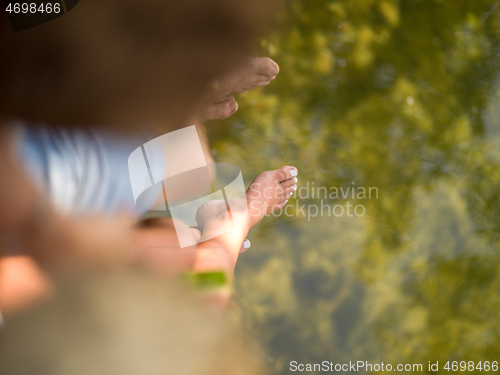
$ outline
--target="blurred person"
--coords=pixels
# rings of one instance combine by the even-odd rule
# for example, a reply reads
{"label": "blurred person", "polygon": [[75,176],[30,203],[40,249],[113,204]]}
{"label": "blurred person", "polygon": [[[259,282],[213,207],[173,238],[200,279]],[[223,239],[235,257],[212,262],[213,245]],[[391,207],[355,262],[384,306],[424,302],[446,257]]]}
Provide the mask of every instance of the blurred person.
{"label": "blurred person", "polygon": [[10,229],[21,226],[21,221],[29,221],[29,212],[35,204],[32,187],[19,171],[13,172],[20,164],[14,149],[7,144],[18,135],[12,135],[8,129],[14,121],[37,128],[41,124],[55,125],[54,133],[61,132],[62,127],[78,129],[78,136],[93,137],[83,132],[84,128],[98,128],[112,131],[107,136],[113,143],[118,132],[149,137],[153,129],[158,129],[161,134],[183,127],[206,101],[206,89],[215,78],[242,65],[253,42],[268,16],[270,2],[261,1],[253,2],[218,0],[190,0],[179,2],[155,0],[137,1],[132,0],[108,1],[87,0],[67,14],[43,25],[17,33],[10,32],[5,11],[0,14],[0,47],[2,54],[0,61],[0,121],[2,149],[2,172],[11,177],[3,179],[5,192],[0,199],[1,206],[6,208],[15,203],[16,211],[9,209],[9,214],[1,214],[0,229]]}
{"label": "blurred person", "polygon": [[[157,135],[152,128],[141,134],[127,134],[100,128],[94,129],[78,127],[68,128],[39,124],[27,124],[17,121],[11,124],[11,140],[17,153],[16,157],[25,167],[28,177],[60,213],[73,215],[92,214],[109,215],[121,211],[139,213],[145,210],[137,207],[130,184],[128,158],[133,151]],[[275,78],[278,71],[278,65],[269,58],[249,58],[245,66],[217,80],[218,89],[206,93],[207,102],[202,105],[198,115],[194,116],[188,124],[196,124],[206,163],[214,162],[209,150],[203,124],[205,120],[227,118],[237,110],[238,106],[232,93],[239,93],[269,84]],[[169,161],[164,152],[161,168],[167,170]],[[153,200],[145,205],[149,209],[155,204]]]}
{"label": "blurred person", "polygon": [[[44,197],[48,199],[56,212],[65,217],[87,217],[92,214],[110,217],[121,212],[123,216],[137,218],[137,214],[141,212],[135,205],[129,182],[127,159],[131,152],[145,140],[140,137],[117,136],[108,131],[88,129],[62,129],[40,125],[36,126],[25,126],[21,124],[16,127],[17,133],[11,143],[17,144],[19,151],[17,158],[27,164],[28,176],[34,181]],[[156,244],[176,244],[177,240],[171,220],[163,220],[162,225],[154,225],[157,221],[150,221],[148,226],[140,226],[133,237],[138,245],[137,257],[171,277],[175,277],[184,271],[192,269],[195,259],[195,252],[193,248],[183,249],[173,246],[169,248],[162,248],[160,252],[151,250],[151,239]],[[210,94],[217,99],[212,103],[205,105],[200,116],[201,120],[232,113],[226,110],[234,100],[230,92],[241,92],[268,84],[274,78],[278,70],[277,64],[267,58],[250,58],[246,66],[236,72],[219,79],[219,88]],[[19,275],[14,276],[12,272],[4,272],[0,277],[0,283],[4,283],[4,298],[0,297],[0,307],[7,311],[24,305],[19,301],[34,301],[43,294],[43,288],[31,285],[27,282],[15,284],[12,279],[19,280]],[[1,262],[3,269],[8,269],[10,263],[19,274],[25,266],[27,280],[37,280],[40,285],[46,285],[47,281],[41,283],[42,275],[35,276],[36,265],[24,256],[4,258]],[[201,132],[207,162],[213,162],[207,151],[206,139]],[[38,252],[38,256],[45,258],[55,258],[46,251]],[[249,240],[244,240],[240,251],[248,250]],[[200,229],[192,229],[197,235],[201,237]]]}
{"label": "blurred person", "polygon": [[[0,95],[0,124],[7,125],[15,121],[32,124],[48,123],[69,128],[92,128],[97,124],[108,129],[113,143],[113,132],[138,134],[137,124],[148,124],[141,135],[159,127],[164,132],[180,127],[200,108],[210,108],[202,115],[208,118],[222,118],[227,112],[209,109],[235,106],[228,94],[211,96],[208,103],[205,89],[214,78],[242,64],[251,43],[269,13],[269,2],[229,2],[225,0],[192,0],[180,3],[150,0],[145,2],[123,1],[100,2],[88,0],[66,15],[41,26],[15,34],[10,33],[4,18],[1,27],[0,47],[4,56],[0,62],[0,78],[4,84]],[[63,218],[44,197],[40,197],[19,170],[19,163],[10,151],[1,155],[8,168],[2,170],[4,183],[0,204],[2,208],[13,206],[13,210],[3,210],[0,220],[3,235],[2,250],[5,254],[18,247],[29,249],[29,255],[46,264],[65,263],[65,259],[75,257],[77,262],[120,263],[134,259],[132,244],[124,233],[134,223],[134,218],[127,215],[73,219]],[[241,250],[243,230],[227,240],[219,240],[216,244],[224,254],[213,266],[228,266],[236,260],[228,254]],[[4,133],[0,136],[5,144],[19,136]],[[89,137],[89,132],[81,132],[81,137]]]}

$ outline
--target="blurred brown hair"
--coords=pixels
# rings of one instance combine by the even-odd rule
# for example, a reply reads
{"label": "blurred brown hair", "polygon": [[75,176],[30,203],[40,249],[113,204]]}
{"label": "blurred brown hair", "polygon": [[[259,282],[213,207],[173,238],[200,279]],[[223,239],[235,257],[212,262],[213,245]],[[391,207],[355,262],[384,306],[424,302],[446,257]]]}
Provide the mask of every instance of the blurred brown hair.
{"label": "blurred brown hair", "polygon": [[4,121],[15,118],[33,122],[43,122],[60,125],[119,125],[123,128],[147,122],[180,122],[197,103],[201,93],[214,78],[237,66],[246,54],[265,24],[269,14],[271,1],[261,0],[106,0],[84,0],[69,13],[45,24],[13,34],[3,13],[0,22],[0,81],[2,86],[0,94],[0,116]]}

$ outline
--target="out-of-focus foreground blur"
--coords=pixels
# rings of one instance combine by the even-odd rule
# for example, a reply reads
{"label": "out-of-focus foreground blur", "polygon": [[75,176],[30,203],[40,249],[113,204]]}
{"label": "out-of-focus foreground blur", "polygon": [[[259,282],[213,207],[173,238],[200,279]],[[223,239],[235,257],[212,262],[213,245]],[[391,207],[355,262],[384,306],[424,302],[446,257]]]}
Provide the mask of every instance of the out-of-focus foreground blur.
{"label": "out-of-focus foreground blur", "polygon": [[190,293],[182,289],[178,290],[166,285],[165,280],[145,272],[128,269],[123,269],[113,272],[105,272],[67,277],[56,283],[56,296],[31,310],[12,317],[0,335],[0,373],[7,375],[37,374],[42,375],[92,374],[99,375],[120,374],[124,375],[145,374],[224,374],[247,375],[259,373],[260,364],[253,345],[243,341],[230,326],[217,323],[211,314],[198,302],[189,297]]}

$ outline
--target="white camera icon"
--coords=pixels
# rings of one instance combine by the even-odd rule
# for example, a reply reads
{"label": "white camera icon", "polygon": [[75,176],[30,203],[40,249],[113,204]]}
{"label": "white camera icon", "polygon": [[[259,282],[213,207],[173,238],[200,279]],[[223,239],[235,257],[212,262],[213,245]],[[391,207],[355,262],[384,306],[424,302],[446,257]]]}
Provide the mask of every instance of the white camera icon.
{"label": "white camera icon", "polygon": [[246,201],[245,188],[241,170],[235,165],[223,163],[208,163],[205,157],[197,131],[194,125],[158,137],[146,143],[132,152],[128,159],[129,175],[134,198],[137,206],[146,210],[170,211],[174,224],[181,248],[199,243],[179,227],[179,220],[190,226],[198,226],[197,215],[199,208],[211,201],[220,201],[219,208],[213,215],[220,215],[220,207],[227,210],[228,215],[231,219],[230,225],[221,225],[219,230],[211,230],[209,236],[203,235],[203,241],[223,234],[243,221],[248,214]]}

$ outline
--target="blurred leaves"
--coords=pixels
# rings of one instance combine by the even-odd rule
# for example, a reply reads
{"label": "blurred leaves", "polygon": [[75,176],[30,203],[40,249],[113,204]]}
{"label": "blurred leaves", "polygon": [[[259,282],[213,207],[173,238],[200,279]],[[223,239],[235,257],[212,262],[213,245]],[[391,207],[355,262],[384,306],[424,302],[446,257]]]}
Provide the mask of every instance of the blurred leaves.
{"label": "blurred leaves", "polygon": [[[379,198],[359,201],[367,208],[365,217],[319,217],[309,220],[301,216],[268,218],[251,232],[253,248],[242,256],[237,267],[236,299],[244,311],[244,325],[267,343],[273,360],[271,367],[276,373],[287,373],[289,361],[355,360],[359,359],[399,363],[445,360],[492,360],[500,351],[496,320],[500,305],[499,245],[500,199],[500,110],[499,93],[500,13],[499,2],[492,0],[418,0],[412,1],[380,0],[290,0],[274,33],[262,42],[262,55],[268,55],[280,65],[280,73],[270,86],[237,96],[240,110],[225,122],[211,124],[210,138],[219,160],[241,165],[246,179],[266,170],[294,164],[299,170],[299,187],[308,181],[319,186],[359,186],[379,188]],[[301,204],[319,204],[318,199],[297,199]]]}

